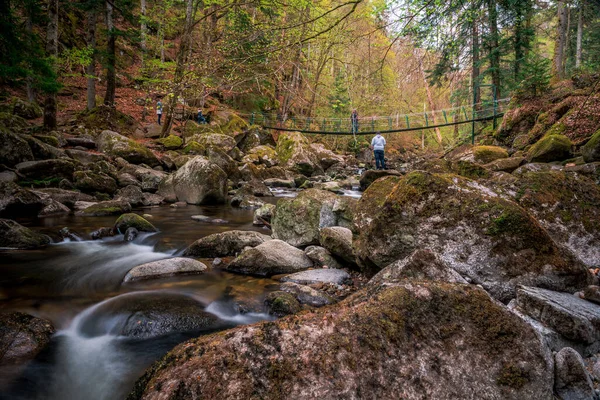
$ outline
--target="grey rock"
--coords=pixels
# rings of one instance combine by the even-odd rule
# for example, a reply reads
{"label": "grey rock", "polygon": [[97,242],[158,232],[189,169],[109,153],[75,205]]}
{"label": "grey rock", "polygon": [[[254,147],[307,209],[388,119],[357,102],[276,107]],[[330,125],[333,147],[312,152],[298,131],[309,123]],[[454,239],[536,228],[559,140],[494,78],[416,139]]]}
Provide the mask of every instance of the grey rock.
{"label": "grey rock", "polygon": [[212,234],[197,240],[184,251],[183,255],[206,258],[234,256],[240,252],[246,247],[255,247],[267,241],[272,240],[271,237],[254,231],[248,231],[234,230],[221,233]]}
{"label": "grey rock", "polygon": [[106,201],[97,203],[89,206],[80,211],[76,211],[76,215],[83,216],[99,216],[116,215],[126,213],[131,211],[131,207],[129,203],[125,201],[121,200],[114,200],[110,201]]}
{"label": "grey rock", "polygon": [[120,157],[133,164],[147,164],[152,167],[159,165],[160,163],[154,154],[150,150],[134,141],[113,131],[106,130],[101,133],[97,139],[98,150],[108,155],[115,157]]}
{"label": "grey rock", "polygon": [[6,183],[0,182],[0,217],[4,216],[13,218],[24,217],[35,217],[48,203],[46,198],[34,191],[22,188],[14,183]]}
{"label": "grey rock", "polygon": [[[5,366],[11,366],[32,360],[37,354],[49,344],[51,336],[55,331],[50,321],[19,312],[13,312],[0,314],[0,365]],[[3,368],[3,372],[7,371]]]}
{"label": "grey rock", "polygon": [[237,194],[231,198],[230,205],[233,207],[245,209],[258,209],[265,205],[264,201],[255,196],[251,195],[243,194]]}
{"label": "grey rock", "polygon": [[94,240],[98,240],[106,237],[110,237],[115,236],[116,233],[113,228],[107,227],[103,227],[93,231],[90,235],[93,241]]}
{"label": "grey rock", "polygon": [[97,192],[110,194],[114,194],[118,188],[115,180],[102,172],[98,173],[90,171],[78,171],[73,174],[74,184],[75,188],[85,192],[93,193]]}
{"label": "grey rock", "polygon": [[19,224],[12,220],[4,219],[0,219],[0,248],[29,249],[33,249],[43,247],[52,242],[51,239],[47,235],[41,234]]}
{"label": "grey rock", "polygon": [[0,182],[7,182],[9,183],[16,182],[18,179],[17,175],[14,172],[10,171],[2,171],[4,172],[0,172]]}
{"label": "grey rock", "polygon": [[356,261],[352,244],[353,237],[351,230],[347,228],[336,226],[332,227],[325,227],[320,230],[320,242],[321,246],[328,250],[332,255],[337,257],[342,260],[353,265]]}
{"label": "grey rock", "polygon": [[73,162],[66,159],[46,159],[48,160],[22,162],[16,165],[17,172],[26,178],[31,179],[40,180],[60,178],[72,179],[74,170],[74,166]]}
{"label": "grey rock", "polygon": [[336,302],[332,297],[320,291],[307,286],[291,282],[285,282],[280,286],[280,290],[292,294],[297,299],[300,304],[305,304],[314,307],[321,307],[326,305],[333,304]]}
{"label": "grey rock", "polygon": [[270,276],[280,274],[292,273],[304,270],[313,266],[312,261],[306,256],[304,252],[280,240],[271,240],[261,244],[254,248],[244,251],[226,267],[227,270],[238,273],[261,276]]}
{"label": "grey rock", "polygon": [[585,367],[582,357],[574,349],[566,347],[559,351],[555,356],[555,383],[554,387],[556,392],[562,400],[595,400],[595,393],[592,381]]}
{"label": "grey rock", "polygon": [[37,217],[43,217],[54,216],[58,215],[69,214],[71,210],[65,205],[54,200],[50,199],[44,208],[40,212]]}
{"label": "grey rock", "polygon": [[94,140],[90,138],[84,137],[67,137],[66,140],[67,144],[74,147],[77,146],[83,147],[89,149],[94,149],[96,148],[96,144]]}
{"label": "grey rock", "polygon": [[127,242],[131,242],[135,240],[138,236],[139,235],[139,231],[135,228],[134,227],[131,227],[127,228],[124,234],[124,241]]}
{"label": "grey rock", "polygon": [[293,188],[295,187],[295,183],[293,179],[287,179],[269,178],[271,179],[266,179],[264,180],[264,184],[269,187],[278,187]]}
{"label": "grey rock", "polygon": [[38,189],[34,190],[34,192],[44,198],[48,198],[63,204],[72,209],[75,207],[75,203],[81,201],[90,202],[94,202],[95,198],[87,194],[82,193],[77,191],[61,189],[57,188],[47,188],[45,189]]}
{"label": "grey rock", "polygon": [[294,314],[302,310],[302,308],[300,304],[292,294],[286,292],[280,291],[275,291],[277,292],[272,292],[267,295],[264,302],[268,310],[269,314],[273,315],[277,317],[285,317],[283,316]]}
{"label": "grey rock", "polygon": [[317,269],[304,271],[288,275],[280,279],[284,282],[291,282],[303,285],[307,285],[317,283],[329,283],[337,285],[350,284],[352,280],[349,274],[345,271],[338,269],[327,268],[329,269]]}
{"label": "grey rock", "polygon": [[274,204],[265,203],[260,207],[254,211],[253,220],[253,225],[258,226],[264,226],[265,222],[269,224],[271,223],[272,217],[276,207]]}
{"label": "grey rock", "polygon": [[69,149],[64,152],[69,156],[69,157],[78,161],[84,165],[89,165],[101,161],[105,161],[109,158],[102,154],[93,153],[86,151],[79,150],[73,149]]}
{"label": "grey rock", "polygon": [[129,282],[141,280],[156,279],[178,275],[183,275],[200,274],[206,271],[207,269],[206,265],[193,259],[180,257],[174,257],[176,258],[165,259],[147,263],[137,266],[130,270],[124,278],[122,282]]}
{"label": "grey rock", "polygon": [[0,147],[0,164],[3,164],[9,167],[12,167],[20,163],[34,160],[34,155],[28,143],[21,136],[4,129],[0,129],[0,143],[3,143]]}
{"label": "grey rock", "polygon": [[594,303],[599,304],[600,304],[600,286],[596,285],[590,285],[585,288],[583,294],[585,299]]}
{"label": "grey rock", "polygon": [[334,258],[328,250],[322,247],[318,246],[308,246],[305,250],[305,254],[310,258],[317,267],[326,267],[334,269],[338,269],[342,268],[338,261]]}
{"label": "grey rock", "polygon": [[393,170],[366,170],[361,176],[359,182],[360,190],[364,191],[375,181],[380,178],[387,176],[401,176],[400,172]]}
{"label": "grey rock", "polygon": [[116,201],[120,199],[126,201],[133,207],[135,207],[143,204],[143,194],[142,189],[138,186],[133,185],[129,185],[117,191],[114,197]]}
{"label": "grey rock", "polygon": [[[175,173],[172,181],[174,193],[179,201],[184,201],[190,204],[219,204],[227,202],[227,176],[220,167],[199,156],[190,160]],[[169,198],[160,191],[158,192],[166,198]]]}
{"label": "grey rock", "polygon": [[136,177],[129,173],[120,173],[117,177],[117,182],[120,187],[125,187],[131,185],[137,186],[141,187],[141,183]]}

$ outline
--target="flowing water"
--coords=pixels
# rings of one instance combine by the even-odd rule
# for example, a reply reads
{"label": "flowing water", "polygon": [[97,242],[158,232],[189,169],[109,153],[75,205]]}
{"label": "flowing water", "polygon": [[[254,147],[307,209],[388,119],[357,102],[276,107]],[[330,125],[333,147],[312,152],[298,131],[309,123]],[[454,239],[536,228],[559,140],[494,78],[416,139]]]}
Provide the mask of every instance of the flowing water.
{"label": "flowing water", "polygon": [[[48,347],[22,370],[11,368],[0,369],[0,399],[81,399],[92,400],[125,398],[136,380],[150,364],[178,343],[207,332],[191,331],[171,331],[167,334],[144,337],[125,336],[118,334],[135,312],[132,301],[154,300],[167,304],[174,298],[177,304],[183,297],[188,304],[197,304],[197,308],[218,317],[220,328],[251,323],[271,318],[261,308],[264,295],[277,287],[275,281],[225,273],[216,269],[205,274],[139,282],[121,286],[122,279],[131,268],[143,263],[175,256],[195,240],[210,234],[235,229],[270,232],[252,225],[252,211],[222,206],[208,207],[192,206],[173,208],[164,206],[137,211],[153,215],[150,220],[161,231],[153,234],[142,234],[134,242],[124,243],[122,235],[97,241],[89,241],[89,234],[100,227],[113,225],[116,217],[78,217],[72,216],[18,221],[23,224],[54,236],[63,226],[80,236],[81,241],[62,241],[40,250],[26,251],[8,250],[0,251],[0,306],[3,312],[20,311],[51,320],[57,331]],[[224,220],[228,223],[212,224],[193,221],[190,216],[198,214]],[[241,313],[238,303],[248,304],[248,311]]]}

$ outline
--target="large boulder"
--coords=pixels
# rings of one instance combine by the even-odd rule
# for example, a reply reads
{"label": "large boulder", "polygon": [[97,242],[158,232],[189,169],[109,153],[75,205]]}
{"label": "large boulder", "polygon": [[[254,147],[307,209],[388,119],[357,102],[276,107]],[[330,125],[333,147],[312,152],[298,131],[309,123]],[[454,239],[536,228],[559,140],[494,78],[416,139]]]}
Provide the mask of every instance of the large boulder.
{"label": "large boulder", "polygon": [[114,227],[115,230],[120,233],[124,233],[129,228],[134,228],[141,232],[157,232],[156,227],[146,220],[146,219],[139,215],[134,213],[127,213],[120,216],[116,221]]}
{"label": "large boulder", "polygon": [[600,130],[598,130],[588,141],[581,149],[582,156],[587,163],[598,161],[600,161]]}
{"label": "large boulder", "polygon": [[4,219],[0,219],[0,247],[20,249],[33,249],[43,247],[50,243],[51,239],[47,235],[41,234],[19,224],[12,220]]}
{"label": "large boulder", "polygon": [[344,162],[344,158],[341,156],[336,154],[332,151],[326,148],[323,144],[317,143],[310,144],[310,148],[316,155],[322,169],[326,170],[335,165],[340,164]]}
{"label": "large boulder", "polygon": [[49,344],[51,335],[56,331],[49,321],[19,312],[13,312],[0,314],[0,365],[5,366],[13,366],[33,359],[42,350]]}
{"label": "large boulder", "polygon": [[398,176],[402,175],[397,171],[393,170],[366,170],[361,176],[359,182],[361,191],[364,191],[375,181],[380,178],[387,176]]}
{"label": "large boulder", "polygon": [[108,155],[115,157],[120,157],[134,164],[146,164],[152,167],[160,165],[159,161],[153,153],[147,148],[131,139],[109,130],[105,130],[98,136],[97,141],[98,150]]}
{"label": "large boulder", "polygon": [[452,268],[475,283],[481,284],[497,299],[507,301],[515,296],[515,285],[520,284],[544,287],[557,290],[574,291],[587,285],[591,278],[587,269],[571,252],[556,245],[547,232],[522,208],[515,203],[500,197],[493,191],[476,182],[456,176],[440,175],[416,171],[400,179],[393,177],[383,178],[371,185],[358,202],[355,220],[358,234],[353,243],[359,264],[366,273],[373,274],[392,262],[405,258],[418,249],[427,248],[437,253]]}
{"label": "large boulder", "polygon": [[508,154],[507,150],[501,147],[495,146],[474,146],[472,149],[473,154],[473,158],[476,163],[486,164],[499,159],[508,158]]}
{"label": "large boulder", "polygon": [[0,164],[3,164],[9,167],[12,167],[20,163],[34,160],[34,156],[28,143],[20,136],[5,129],[0,129]]}
{"label": "large boulder", "polygon": [[351,201],[327,191],[315,189],[310,189],[301,192],[296,198],[283,198],[278,201],[272,221],[273,237],[285,241],[294,246],[319,245],[320,229],[332,226],[340,226],[349,227],[352,221],[351,209],[353,204]]}
{"label": "large boulder", "polygon": [[89,193],[94,193],[98,192],[101,193],[114,194],[117,190],[117,184],[115,180],[109,176],[101,172],[97,173],[90,171],[76,171],[73,175],[73,184],[76,189]]}
{"label": "large boulder", "polygon": [[46,159],[48,160],[34,161],[28,161],[20,163],[15,166],[17,173],[29,180],[34,181],[45,181],[56,180],[56,183],[62,179],[72,180],[75,166],[71,160],[65,159]]}
{"label": "large boulder", "polygon": [[126,173],[136,178],[136,180],[140,182],[140,186],[143,191],[151,192],[155,193],[158,189],[161,182],[169,175],[165,172],[139,166],[131,165],[127,165],[120,170],[120,174]]}
{"label": "large boulder", "polygon": [[13,114],[28,120],[34,119],[38,118],[42,116],[42,110],[39,105],[34,102],[30,102],[17,98],[13,98],[11,106],[12,106],[12,112]]}
{"label": "large boulder", "polygon": [[235,230],[209,235],[198,240],[185,249],[183,255],[196,257],[207,258],[234,256],[247,247],[255,247],[271,239],[271,237],[254,231],[248,231]]}
{"label": "large boulder", "polygon": [[531,147],[528,153],[528,158],[529,162],[544,162],[561,161],[570,158],[572,144],[569,138],[563,135],[554,134],[545,136],[542,138]]}
{"label": "large boulder", "polygon": [[310,147],[309,141],[300,132],[287,132],[279,136],[276,149],[280,163],[284,167],[290,169],[307,176],[318,175],[323,172],[320,162],[317,156]]}
{"label": "large boulder", "polygon": [[173,258],[155,261],[136,266],[127,273],[123,279],[124,283],[142,280],[159,279],[167,277],[184,275],[201,274],[207,270],[207,266],[199,261],[193,259],[180,257]]}
{"label": "large boulder", "polygon": [[336,226],[334,227],[325,227],[320,230],[320,242],[321,246],[328,250],[331,254],[348,263],[355,264],[356,261],[352,245],[353,235],[351,230],[343,227]]}
{"label": "large boulder", "polygon": [[44,196],[34,191],[22,188],[11,182],[0,182],[0,217],[9,217],[13,218],[24,217],[35,217],[48,203]]}
{"label": "large boulder", "polygon": [[328,283],[338,285],[347,284],[353,282],[350,276],[346,271],[338,269],[329,268],[327,269],[316,269],[298,272],[286,276],[281,279],[284,282],[291,282],[302,285],[307,285],[321,283]]}
{"label": "large boulder", "polygon": [[95,201],[95,198],[89,195],[80,192],[56,188],[48,188],[44,189],[37,189],[32,192],[44,199],[48,198],[55,201],[63,204],[72,209],[78,201],[82,201],[91,202]]}
{"label": "large boulder", "polygon": [[600,266],[600,199],[600,187],[595,182],[580,174],[564,172],[555,170],[534,172],[522,172],[517,179],[502,182],[496,186],[496,190],[501,190],[504,195],[512,198],[520,205],[531,213],[540,224],[557,243],[568,248],[582,261],[589,267]]}
{"label": "large boulder", "polygon": [[432,283],[406,283],[376,288],[370,292],[362,292],[336,305],[274,321],[234,328],[227,333],[196,338],[178,346],[159,362],[155,363],[136,384],[129,399],[226,398],[303,399],[326,398],[429,399],[551,399],[553,387],[553,367],[551,357],[532,328],[504,307],[496,303],[481,289],[473,286]]}
{"label": "large boulder", "polygon": [[597,398],[592,381],[581,356],[574,349],[566,347],[560,350],[555,356],[555,393],[563,400],[585,400]]}
{"label": "large boulder", "polygon": [[221,149],[217,147],[211,147],[207,149],[206,154],[207,159],[212,163],[218,166],[225,172],[229,179],[233,180],[237,180],[239,176],[239,171],[237,163],[227,154]]}
{"label": "large boulder", "polygon": [[218,148],[226,152],[230,151],[236,146],[236,142],[234,138],[230,136],[222,134],[210,133],[205,134],[200,134],[192,136],[187,142],[194,141],[204,148],[208,148],[213,147]]}
{"label": "large boulder", "polygon": [[122,214],[131,211],[131,205],[127,201],[121,200],[113,200],[111,201],[105,201],[90,205],[81,210],[76,213],[76,215],[83,216],[104,216]]}
{"label": "large boulder", "polygon": [[280,274],[287,274],[305,270],[313,266],[312,261],[306,256],[304,252],[280,240],[269,240],[253,248],[245,250],[225,268],[229,271],[244,274],[259,276],[270,276]]}
{"label": "large boulder", "polygon": [[270,146],[258,146],[248,151],[242,160],[245,163],[263,164],[267,167],[273,167],[279,163],[278,155],[274,148]]}
{"label": "large boulder", "polygon": [[227,200],[227,176],[223,170],[203,157],[197,156],[190,160],[173,175],[173,189],[176,196],[179,201],[184,201],[190,204],[214,204],[225,203]]}

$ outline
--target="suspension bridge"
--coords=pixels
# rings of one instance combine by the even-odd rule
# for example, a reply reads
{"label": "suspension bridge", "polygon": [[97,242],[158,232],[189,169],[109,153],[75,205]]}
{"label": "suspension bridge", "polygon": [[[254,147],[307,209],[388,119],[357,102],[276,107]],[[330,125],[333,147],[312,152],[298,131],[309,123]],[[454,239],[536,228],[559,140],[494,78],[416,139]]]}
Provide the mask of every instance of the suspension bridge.
{"label": "suspension bridge", "polygon": [[288,118],[276,114],[256,113],[246,115],[251,125],[258,125],[266,129],[285,131],[296,131],[308,134],[335,135],[372,135],[378,132],[382,134],[417,131],[461,125],[470,123],[474,134],[476,122],[488,121],[492,120],[495,128],[498,119],[502,117],[509,104],[510,98],[440,110],[432,110],[421,113],[399,114],[384,116],[371,116],[359,117],[357,129],[353,130],[352,122],[349,116],[345,118],[334,118],[302,117],[292,116]]}

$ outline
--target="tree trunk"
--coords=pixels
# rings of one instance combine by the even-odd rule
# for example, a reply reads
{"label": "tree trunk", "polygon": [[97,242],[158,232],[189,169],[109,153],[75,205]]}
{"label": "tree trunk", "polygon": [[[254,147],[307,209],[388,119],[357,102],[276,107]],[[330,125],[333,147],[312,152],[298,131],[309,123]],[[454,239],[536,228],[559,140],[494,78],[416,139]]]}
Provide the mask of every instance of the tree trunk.
{"label": "tree trunk", "polygon": [[146,42],[147,29],[146,14],[146,0],[141,0],[140,11],[141,15],[140,20],[141,18],[141,24],[140,31],[141,39],[140,43],[141,49],[141,63],[143,68],[145,59],[146,49],[147,51]]}
{"label": "tree trunk", "polygon": [[114,106],[115,102],[116,80],[116,40],[114,23],[113,18],[113,9],[112,2],[106,1],[106,22],[108,34],[107,47],[107,61],[106,90],[104,100],[104,104],[110,106]]}
{"label": "tree trunk", "polygon": [[185,64],[187,60],[188,50],[191,44],[191,40],[193,25],[193,0],[186,0],[186,17],[184,30],[180,45],[178,50],[176,68],[173,80],[174,86],[168,102],[168,106],[163,126],[161,132],[161,137],[166,137],[170,132],[173,120],[173,116],[178,99],[183,90],[183,84],[185,68]]}
{"label": "tree trunk", "polygon": [[582,49],[583,27],[584,0],[580,0],[579,5],[578,21],[577,28],[577,33],[576,56],[576,60],[575,67],[578,68],[581,66],[582,56]]}
{"label": "tree trunk", "polygon": [[474,19],[472,29],[472,61],[471,78],[472,84],[473,98],[476,108],[480,101],[481,98],[480,93],[479,83],[480,69],[480,58],[479,54],[480,50],[479,39],[479,32],[477,20]]}
{"label": "tree trunk", "polygon": [[[419,68],[426,91],[429,107],[432,112],[432,117],[433,125],[437,125],[437,119],[435,115],[435,104],[433,100],[433,97],[431,92],[430,87],[427,81],[425,71],[422,64],[422,57],[418,57]],[[439,128],[434,128],[434,130],[438,144],[441,145],[442,143],[442,136]]]}
{"label": "tree trunk", "polygon": [[497,23],[498,15],[496,5],[496,0],[488,0],[488,15],[490,38],[489,52],[490,60],[490,69],[492,79],[492,83],[496,88],[496,92],[499,99],[501,97],[500,76],[500,53],[499,44],[498,21]]}
{"label": "tree trunk", "polygon": [[566,41],[566,35],[567,19],[566,8],[563,0],[558,0],[558,11],[557,9],[558,19],[557,28],[552,70],[555,79],[559,80],[563,78],[563,74],[564,68],[563,64]]}
{"label": "tree trunk", "polygon": [[[30,47],[33,35],[33,11],[30,6],[27,11],[26,31],[28,35],[27,40]],[[26,79],[26,88],[28,100],[30,102],[34,102],[36,99],[36,91],[33,86],[33,79],[29,75]]]}
{"label": "tree trunk", "polygon": [[91,55],[91,59],[90,64],[86,67],[87,83],[87,109],[90,110],[96,107],[96,91],[95,84],[96,80],[95,75],[95,60],[96,38],[96,30],[97,14],[96,10],[90,10],[87,14],[87,21],[88,25],[87,30],[87,45],[94,51]]}
{"label": "tree trunk", "polygon": [[[56,58],[58,54],[58,0],[49,0],[48,5],[48,23],[47,28],[46,51],[48,56]],[[44,108],[44,127],[49,130],[54,130],[57,126],[57,110],[56,93],[48,93],[45,99]]]}

